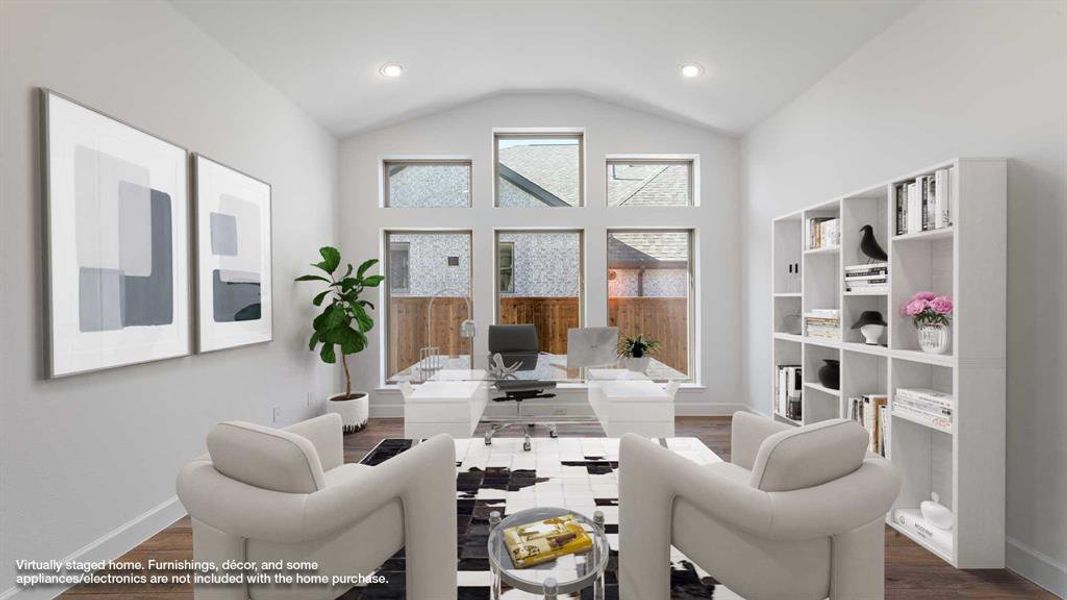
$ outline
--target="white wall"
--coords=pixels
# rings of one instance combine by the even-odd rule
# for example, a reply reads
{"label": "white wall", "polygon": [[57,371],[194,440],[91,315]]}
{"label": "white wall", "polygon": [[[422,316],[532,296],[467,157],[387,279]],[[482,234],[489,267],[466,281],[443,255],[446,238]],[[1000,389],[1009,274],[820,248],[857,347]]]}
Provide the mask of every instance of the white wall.
{"label": "white wall", "polygon": [[[585,324],[606,324],[606,230],[611,226],[683,226],[697,229],[697,274],[701,282],[701,388],[683,389],[679,396],[678,414],[728,413],[740,406],[740,271],[737,259],[739,218],[737,140],[702,129],[576,94],[504,94],[347,139],[340,145],[340,234],[345,256],[353,262],[378,254],[383,229],[424,228],[473,228],[474,310],[479,329],[475,357],[485,357],[487,327],[493,321],[493,227],[548,227],[585,229]],[[586,206],[582,208],[493,208],[492,130],[513,127],[585,128]],[[701,206],[689,208],[606,208],[605,154],[699,154]],[[472,208],[413,210],[379,208],[379,162],[382,157],[401,155],[447,155],[473,158]],[[373,390],[379,385],[380,345],[375,343],[369,351],[353,359],[354,377],[360,387]],[[372,397],[372,415],[401,415],[396,391],[380,391]],[[589,409],[580,394],[561,394],[560,403],[571,403],[567,410]],[[379,309],[376,341],[385,329]]]}
{"label": "white wall", "polygon": [[[13,591],[15,559],[61,559],[79,551],[81,558],[111,558],[183,514],[174,497],[174,479],[183,462],[202,452],[204,435],[219,420],[238,418],[269,424],[273,405],[282,407],[281,421],[296,421],[318,408],[305,405],[308,391],[316,401],[336,387],[336,372],[318,365],[305,346],[311,290],[296,288],[291,279],[315,257],[318,244],[335,239],[336,141],[263,81],[165,2],[57,3],[0,1],[0,87],[0,211],[4,224],[0,245],[0,474],[0,597]],[[45,86],[273,184],[275,338],[272,343],[49,381],[42,379],[42,281],[37,86]]]}
{"label": "white wall", "polygon": [[1067,594],[1067,422],[1067,268],[1065,176],[1067,112],[1064,3],[967,3],[929,2],[915,9],[839,66],[817,85],[747,135],[742,142],[744,204],[746,333],[745,368],[749,401],[756,410],[769,411],[769,284],[770,218],[956,156],[992,156],[1009,158],[1009,266],[1007,471],[1009,564],[1022,573]]}

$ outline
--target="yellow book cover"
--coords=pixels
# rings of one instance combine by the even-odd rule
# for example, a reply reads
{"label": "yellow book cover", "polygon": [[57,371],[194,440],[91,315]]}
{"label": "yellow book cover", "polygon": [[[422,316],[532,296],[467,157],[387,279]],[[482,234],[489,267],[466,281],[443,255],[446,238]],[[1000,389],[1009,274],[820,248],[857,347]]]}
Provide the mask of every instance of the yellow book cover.
{"label": "yellow book cover", "polygon": [[516,567],[521,568],[529,567],[549,561],[565,555],[586,552],[592,548],[592,540],[583,528],[576,520],[572,513],[535,522],[508,528],[503,533],[504,542]]}

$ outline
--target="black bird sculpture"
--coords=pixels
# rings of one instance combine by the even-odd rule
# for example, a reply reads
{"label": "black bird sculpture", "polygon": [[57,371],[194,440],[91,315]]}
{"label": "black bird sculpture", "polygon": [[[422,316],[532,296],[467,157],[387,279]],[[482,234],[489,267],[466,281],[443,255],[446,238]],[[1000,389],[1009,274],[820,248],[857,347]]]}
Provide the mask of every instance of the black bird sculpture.
{"label": "black bird sculpture", "polygon": [[884,262],[888,259],[887,254],[879,244],[874,236],[873,227],[868,224],[860,228],[863,236],[860,242],[860,248],[864,255],[875,261]]}

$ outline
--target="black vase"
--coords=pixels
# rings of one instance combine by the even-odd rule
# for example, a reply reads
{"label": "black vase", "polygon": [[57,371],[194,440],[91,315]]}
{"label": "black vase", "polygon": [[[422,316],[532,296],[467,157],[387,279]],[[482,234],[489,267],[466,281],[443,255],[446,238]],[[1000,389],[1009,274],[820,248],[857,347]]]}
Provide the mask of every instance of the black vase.
{"label": "black vase", "polygon": [[839,360],[829,359],[824,359],[825,364],[818,371],[818,375],[820,382],[824,387],[835,390],[838,390],[840,386],[840,365]]}

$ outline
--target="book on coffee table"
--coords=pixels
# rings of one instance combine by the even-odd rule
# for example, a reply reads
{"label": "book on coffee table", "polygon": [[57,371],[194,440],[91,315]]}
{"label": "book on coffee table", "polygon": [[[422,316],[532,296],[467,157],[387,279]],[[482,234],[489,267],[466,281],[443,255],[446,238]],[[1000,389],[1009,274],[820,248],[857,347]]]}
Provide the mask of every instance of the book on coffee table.
{"label": "book on coffee table", "polygon": [[587,552],[592,548],[592,541],[580,523],[575,519],[573,513],[508,528],[503,533],[504,541],[514,565],[518,568],[526,568],[550,561],[562,556]]}

